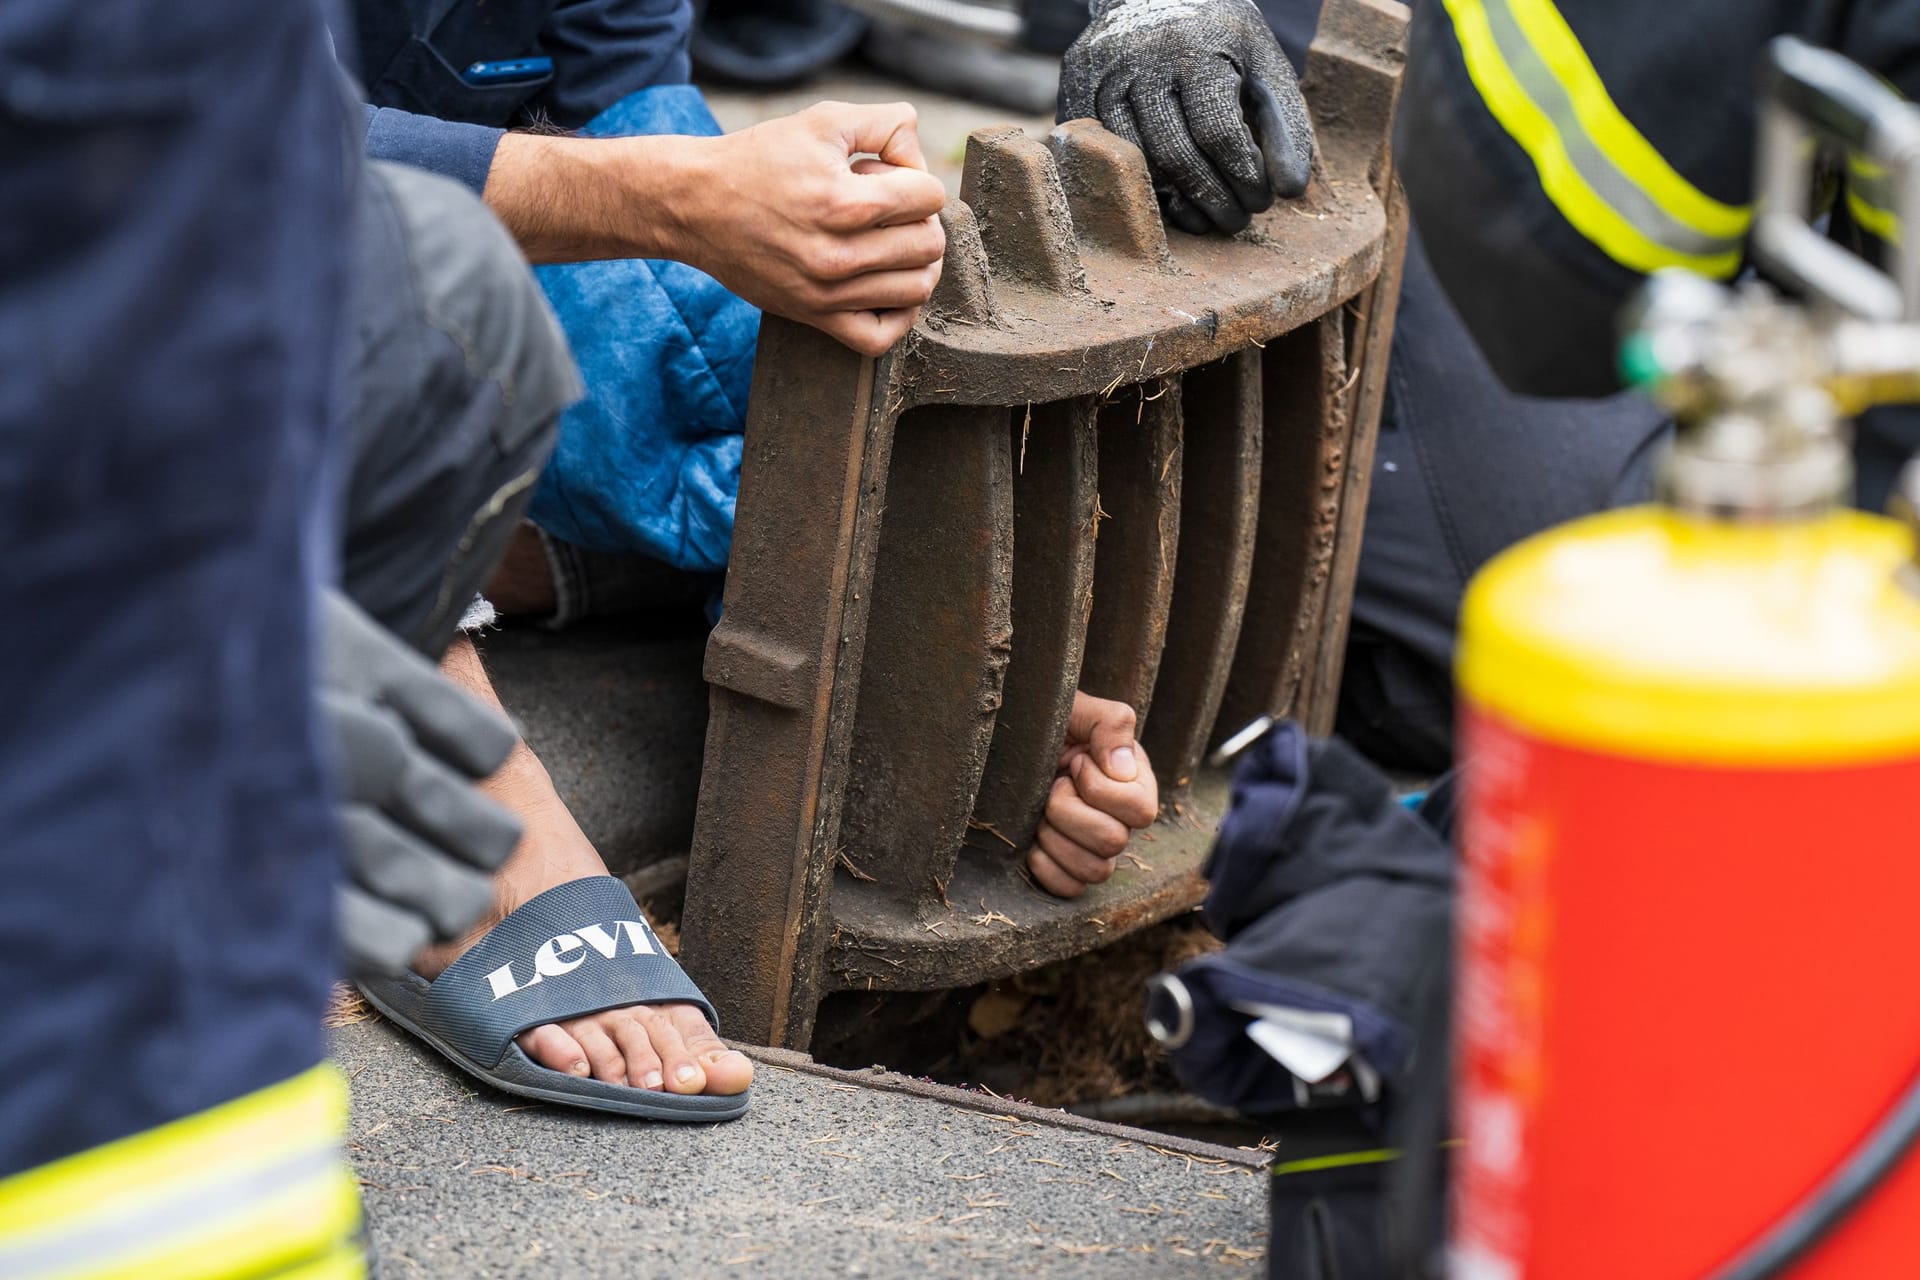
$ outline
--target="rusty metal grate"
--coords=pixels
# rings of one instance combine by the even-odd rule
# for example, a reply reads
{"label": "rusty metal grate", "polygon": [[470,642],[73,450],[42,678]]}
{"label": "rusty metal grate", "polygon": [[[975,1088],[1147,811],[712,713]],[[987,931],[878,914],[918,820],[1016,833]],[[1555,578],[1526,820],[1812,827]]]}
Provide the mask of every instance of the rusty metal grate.
{"label": "rusty metal grate", "polygon": [[[1007,128],[972,136],[940,290],[906,343],[879,362],[863,360],[810,329],[769,319],[760,342],[724,617],[707,647],[712,713],[682,931],[682,955],[736,1038],[804,1049],[820,997],[833,989],[931,990],[1008,974],[1086,950],[1191,906],[1226,786],[1200,766],[1210,740],[1269,710],[1330,727],[1397,289],[1404,223],[1387,141],[1404,50],[1405,8],[1391,0],[1328,0],[1304,81],[1321,148],[1313,187],[1230,241],[1165,234],[1140,152],[1088,121],[1063,125],[1044,143]],[[1112,881],[1069,903],[1034,889],[1019,869],[1042,810],[1075,688],[1135,704],[1168,807]]]}

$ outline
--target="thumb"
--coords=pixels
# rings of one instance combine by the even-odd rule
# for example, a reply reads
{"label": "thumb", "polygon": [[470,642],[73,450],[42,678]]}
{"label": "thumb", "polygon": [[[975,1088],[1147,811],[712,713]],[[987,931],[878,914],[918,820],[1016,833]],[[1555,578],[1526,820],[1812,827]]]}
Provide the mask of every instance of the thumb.
{"label": "thumb", "polygon": [[1131,782],[1139,774],[1133,734],[1136,722],[1135,710],[1125,704],[1076,692],[1069,720],[1069,740],[1087,743],[1092,757],[1108,777],[1119,782]]}
{"label": "thumb", "polygon": [[868,153],[891,165],[925,171],[927,167],[917,130],[917,113],[909,103],[900,102],[884,104],[824,104],[849,154]]}

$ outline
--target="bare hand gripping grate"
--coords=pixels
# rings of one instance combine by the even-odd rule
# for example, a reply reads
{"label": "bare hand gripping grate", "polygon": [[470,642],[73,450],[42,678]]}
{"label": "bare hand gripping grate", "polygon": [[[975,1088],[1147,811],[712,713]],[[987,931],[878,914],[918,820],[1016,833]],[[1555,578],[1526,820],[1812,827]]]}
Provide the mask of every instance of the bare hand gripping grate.
{"label": "bare hand gripping grate", "polygon": [[[1405,225],[1387,146],[1404,51],[1405,8],[1392,0],[1327,0],[1304,82],[1320,145],[1312,188],[1228,240],[1165,233],[1140,152],[1090,121],[1061,125],[1044,143],[1009,127],[972,135],[960,200],[945,215],[949,244],[942,285],[910,337],[888,357],[866,361],[810,329],[769,318],[761,335],[723,619],[707,647],[712,713],[682,931],[682,958],[738,1039],[806,1048],[820,996],[836,988],[922,990],[981,982],[1087,950],[1192,905],[1226,785],[1199,766],[1209,743],[1265,712],[1285,712],[1330,729],[1390,338]],[[1071,903],[1030,886],[1020,869],[1048,791],[1075,688],[1135,704],[1168,808],[1112,880]]]}

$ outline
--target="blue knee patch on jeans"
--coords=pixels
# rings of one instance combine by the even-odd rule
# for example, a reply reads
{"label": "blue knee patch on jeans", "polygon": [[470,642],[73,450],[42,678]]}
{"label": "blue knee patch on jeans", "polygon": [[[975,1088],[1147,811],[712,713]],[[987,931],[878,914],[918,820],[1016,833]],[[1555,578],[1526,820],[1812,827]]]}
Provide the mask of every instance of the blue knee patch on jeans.
{"label": "blue knee patch on jeans", "polygon": [[[734,517],[744,422],[760,313],[709,276],[683,264],[651,260],[616,260],[539,268],[537,275],[560,319],[587,387],[587,397],[563,415],[558,447],[533,497],[530,514],[539,526],[562,539],[598,551],[644,553],[688,570],[717,572],[726,565]],[[597,117],[581,132],[598,137],[679,134],[710,136],[721,132],[697,88],[668,84],[632,94]]]}

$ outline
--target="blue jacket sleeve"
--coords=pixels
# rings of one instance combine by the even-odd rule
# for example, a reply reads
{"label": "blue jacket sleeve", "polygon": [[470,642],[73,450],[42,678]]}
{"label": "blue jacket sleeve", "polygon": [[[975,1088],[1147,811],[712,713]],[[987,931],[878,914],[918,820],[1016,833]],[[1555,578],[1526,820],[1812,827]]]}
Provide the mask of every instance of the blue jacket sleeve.
{"label": "blue jacket sleeve", "polygon": [[438,119],[393,108],[365,105],[367,155],[372,159],[402,163],[437,173],[463,183],[477,193],[482,193],[503,129]]}

